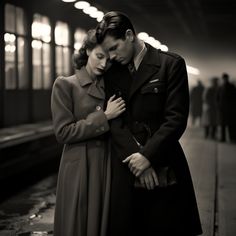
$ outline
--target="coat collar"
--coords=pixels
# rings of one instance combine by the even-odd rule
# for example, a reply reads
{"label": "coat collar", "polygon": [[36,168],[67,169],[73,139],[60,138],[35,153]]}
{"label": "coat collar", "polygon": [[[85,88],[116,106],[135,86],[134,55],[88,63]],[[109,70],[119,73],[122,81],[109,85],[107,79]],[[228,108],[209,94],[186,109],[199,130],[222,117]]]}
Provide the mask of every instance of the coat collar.
{"label": "coat collar", "polygon": [[79,70],[76,70],[76,76],[80,83],[81,87],[88,87],[87,92],[90,95],[97,98],[101,99],[105,99],[104,85],[104,81],[103,78],[101,78],[94,80],[90,77],[85,67],[83,67]]}
{"label": "coat collar", "polygon": [[140,66],[147,65],[156,66],[154,67],[159,67],[161,63],[160,62],[160,52],[159,48],[158,50],[154,48],[150,45],[146,43],[145,44],[145,45],[147,49],[147,51],[143,58],[142,63],[141,61]]}
{"label": "coat collar", "polygon": [[159,70],[161,64],[160,59],[160,51],[155,49],[151,46],[148,44],[146,44],[147,50],[147,51],[137,71],[136,76],[138,78],[135,78],[132,84],[130,91],[130,97],[129,95],[130,99],[134,93],[154,74]]}

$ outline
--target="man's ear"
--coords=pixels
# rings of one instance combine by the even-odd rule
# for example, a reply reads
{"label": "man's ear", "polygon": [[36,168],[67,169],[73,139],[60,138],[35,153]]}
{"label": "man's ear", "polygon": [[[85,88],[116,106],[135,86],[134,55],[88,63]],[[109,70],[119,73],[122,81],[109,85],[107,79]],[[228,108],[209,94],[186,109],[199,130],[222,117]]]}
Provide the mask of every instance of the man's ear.
{"label": "man's ear", "polygon": [[86,48],[86,53],[88,57],[90,56],[91,52],[91,50],[87,49]]}
{"label": "man's ear", "polygon": [[131,42],[133,42],[135,38],[133,31],[131,29],[127,29],[125,34],[125,38],[129,40]]}

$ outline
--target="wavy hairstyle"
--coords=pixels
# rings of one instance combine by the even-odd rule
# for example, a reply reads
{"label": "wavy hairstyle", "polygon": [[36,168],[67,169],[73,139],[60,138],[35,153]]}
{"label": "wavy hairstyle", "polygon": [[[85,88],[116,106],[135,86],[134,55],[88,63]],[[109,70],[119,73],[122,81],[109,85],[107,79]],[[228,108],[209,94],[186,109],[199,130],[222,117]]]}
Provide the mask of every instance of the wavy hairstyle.
{"label": "wavy hairstyle", "polygon": [[116,39],[124,39],[126,34],[127,29],[133,30],[132,31],[135,36],[135,30],[133,25],[131,21],[127,15],[121,12],[117,11],[112,11],[105,14],[101,22],[99,22],[96,28],[96,33],[97,39],[99,43],[103,42],[104,38],[108,35],[113,37]]}
{"label": "wavy hairstyle", "polygon": [[94,29],[92,29],[88,31],[86,36],[81,47],[78,51],[78,52],[73,55],[73,64],[75,69],[80,69],[87,64],[88,58],[88,56],[86,50],[93,50],[98,44],[98,42],[96,36],[96,30]]}

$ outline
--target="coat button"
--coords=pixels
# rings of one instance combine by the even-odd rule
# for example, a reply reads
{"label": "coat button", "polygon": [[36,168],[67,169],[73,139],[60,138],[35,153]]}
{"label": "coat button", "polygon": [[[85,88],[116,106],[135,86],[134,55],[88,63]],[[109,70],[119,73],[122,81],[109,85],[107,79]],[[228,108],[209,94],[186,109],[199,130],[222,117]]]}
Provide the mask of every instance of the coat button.
{"label": "coat button", "polygon": [[101,106],[97,105],[99,106],[96,106],[96,110],[98,111],[101,110]]}
{"label": "coat button", "polygon": [[158,88],[156,86],[154,89],[155,94],[156,93],[158,93]]}

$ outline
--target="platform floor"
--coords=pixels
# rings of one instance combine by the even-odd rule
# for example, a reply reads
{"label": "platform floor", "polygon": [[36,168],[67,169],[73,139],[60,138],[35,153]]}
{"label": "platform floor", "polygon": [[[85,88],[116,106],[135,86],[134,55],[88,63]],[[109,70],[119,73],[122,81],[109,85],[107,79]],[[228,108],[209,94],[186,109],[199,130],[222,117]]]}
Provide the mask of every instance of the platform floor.
{"label": "platform floor", "polygon": [[[187,158],[192,176],[199,208],[202,225],[205,236],[236,236],[236,206],[235,202],[236,198],[236,144],[222,143],[210,140],[203,139],[203,131],[198,128],[188,128],[181,140],[182,145]],[[53,235],[53,218],[55,202],[56,174],[45,178],[34,185],[26,189],[14,196],[8,199],[0,204],[0,236],[25,235]]]}

